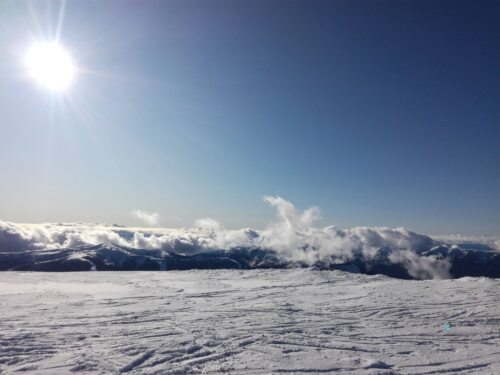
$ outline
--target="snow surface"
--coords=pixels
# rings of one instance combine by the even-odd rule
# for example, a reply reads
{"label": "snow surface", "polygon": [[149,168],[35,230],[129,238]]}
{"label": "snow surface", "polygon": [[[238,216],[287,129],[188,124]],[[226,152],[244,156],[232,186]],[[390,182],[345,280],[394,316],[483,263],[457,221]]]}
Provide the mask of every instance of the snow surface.
{"label": "snow surface", "polygon": [[110,272],[44,273],[0,272],[0,373],[61,374],[82,372],[88,374],[163,374],[220,373],[240,374],[319,373],[374,374],[500,374],[500,280],[484,278],[465,278],[450,280],[410,281],[336,271],[320,271],[308,269],[274,270],[204,270],[160,272]]}

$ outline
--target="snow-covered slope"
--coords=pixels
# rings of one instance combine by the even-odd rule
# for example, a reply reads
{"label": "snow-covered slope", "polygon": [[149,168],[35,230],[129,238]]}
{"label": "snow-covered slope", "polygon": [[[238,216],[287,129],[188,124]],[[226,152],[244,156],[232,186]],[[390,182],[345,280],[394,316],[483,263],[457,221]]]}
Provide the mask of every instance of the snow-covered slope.
{"label": "snow-covered slope", "polygon": [[103,374],[188,374],[192,373],[265,374],[295,373],[398,374],[500,374],[500,280],[481,278],[466,278],[451,280],[412,281],[334,271],[320,271],[309,269],[275,270],[208,270],[160,272],[0,273],[0,374],[14,374],[21,370],[31,374],[65,374],[70,373]]}

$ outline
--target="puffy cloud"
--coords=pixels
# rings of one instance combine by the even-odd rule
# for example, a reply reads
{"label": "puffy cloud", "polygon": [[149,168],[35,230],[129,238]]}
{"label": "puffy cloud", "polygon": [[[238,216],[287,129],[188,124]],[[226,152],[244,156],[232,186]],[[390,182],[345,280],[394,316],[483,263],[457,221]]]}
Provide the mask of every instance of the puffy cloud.
{"label": "puffy cloud", "polygon": [[151,213],[146,212],[141,210],[132,210],[131,213],[133,216],[146,224],[152,226],[156,226],[160,223],[160,218],[159,214],[155,212]]}
{"label": "puffy cloud", "polygon": [[218,221],[215,220],[211,218],[202,218],[195,221],[194,226],[196,228],[202,229],[210,231],[216,231],[220,230],[221,226]]}
{"label": "puffy cloud", "polygon": [[406,250],[401,250],[403,251],[394,252],[389,255],[389,260],[393,263],[402,265],[408,272],[411,276],[417,279],[443,279],[450,278],[450,272],[451,264],[448,258],[440,259],[433,256],[420,256],[414,252]]}
{"label": "puffy cloud", "polygon": [[[367,261],[377,258],[384,249],[390,249],[388,260],[405,268],[410,275],[419,278],[441,278],[448,277],[449,264],[446,260],[430,256],[420,256],[420,252],[430,249],[437,244],[432,238],[401,228],[377,228],[357,227],[349,229],[340,229],[334,226],[319,227],[315,225],[320,216],[319,208],[314,207],[301,211],[295,208],[293,204],[278,196],[274,197],[266,196],[263,200],[277,211],[276,219],[263,230],[259,231],[247,228],[236,230],[228,230],[215,220],[207,218],[197,220],[192,228],[176,229],[146,228],[129,228],[114,226],[83,224],[17,224],[0,222],[0,252],[17,252],[27,250],[45,250],[103,244],[153,251],[173,251],[186,254],[192,254],[209,250],[239,248],[260,248],[274,251],[281,257],[291,262],[299,262],[312,265],[318,262],[341,263],[359,259]],[[158,213],[149,214],[135,209],[135,216],[150,225],[158,224]]]}
{"label": "puffy cloud", "polygon": [[0,252],[17,252],[25,250],[31,246],[32,246],[32,237],[29,233],[18,226],[10,223],[4,222],[0,222]]}

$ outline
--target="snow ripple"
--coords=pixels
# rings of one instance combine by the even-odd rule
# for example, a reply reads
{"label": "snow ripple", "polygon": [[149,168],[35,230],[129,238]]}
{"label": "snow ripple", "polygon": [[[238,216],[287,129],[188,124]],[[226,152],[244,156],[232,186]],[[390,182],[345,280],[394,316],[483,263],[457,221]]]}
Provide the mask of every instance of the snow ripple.
{"label": "snow ripple", "polygon": [[287,270],[225,270],[122,273],[0,273],[2,295],[0,333],[0,372],[8,374],[22,370],[42,374],[61,374],[71,372],[118,374],[186,374],[209,373],[254,374],[286,373],[425,374],[500,374],[500,317],[500,280],[473,278],[450,280],[409,281],[332,271],[316,271],[308,269]]}

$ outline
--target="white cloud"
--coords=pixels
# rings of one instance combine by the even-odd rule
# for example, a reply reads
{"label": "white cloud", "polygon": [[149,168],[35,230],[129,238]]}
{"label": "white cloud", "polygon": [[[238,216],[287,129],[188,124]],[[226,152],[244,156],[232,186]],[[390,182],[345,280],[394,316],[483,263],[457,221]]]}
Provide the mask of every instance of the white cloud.
{"label": "white cloud", "polygon": [[159,214],[155,212],[151,213],[146,212],[141,210],[133,210],[131,213],[133,216],[146,224],[151,226],[155,226],[159,225],[160,219],[160,218]]}
{"label": "white cloud", "polygon": [[[283,258],[289,261],[310,264],[318,262],[329,262],[340,263],[358,259],[369,261],[379,256],[381,249],[393,249],[389,260],[406,268],[411,275],[426,278],[442,278],[448,275],[449,265],[446,260],[428,256],[419,256],[420,252],[431,248],[437,243],[430,237],[401,228],[358,227],[347,229],[340,229],[334,226],[319,227],[315,225],[320,216],[318,207],[313,207],[302,211],[295,208],[293,204],[280,197],[275,197],[264,197],[264,201],[276,210],[278,217],[264,229],[259,231],[248,228],[236,230],[228,230],[215,220],[208,218],[197,220],[193,227],[174,230],[157,228],[129,228],[114,226],[79,224],[15,224],[0,221],[0,252],[13,252],[42,249],[46,250],[86,245],[113,244],[125,247],[155,251],[172,251],[188,254],[216,249],[247,248],[261,248],[275,251]],[[157,225],[159,221],[159,214],[135,210],[133,215],[149,225]],[[457,236],[455,240],[466,238]]]}
{"label": "white cloud", "polygon": [[221,229],[221,227],[219,223],[215,220],[211,218],[203,218],[196,220],[194,223],[194,227],[197,228],[206,230],[211,231],[217,231]]}
{"label": "white cloud", "polygon": [[393,263],[402,265],[408,272],[411,276],[417,279],[443,279],[450,278],[450,272],[451,264],[448,259],[441,259],[431,256],[420,256],[416,253],[408,250],[402,250],[402,251],[391,253],[389,256],[389,260]]}

